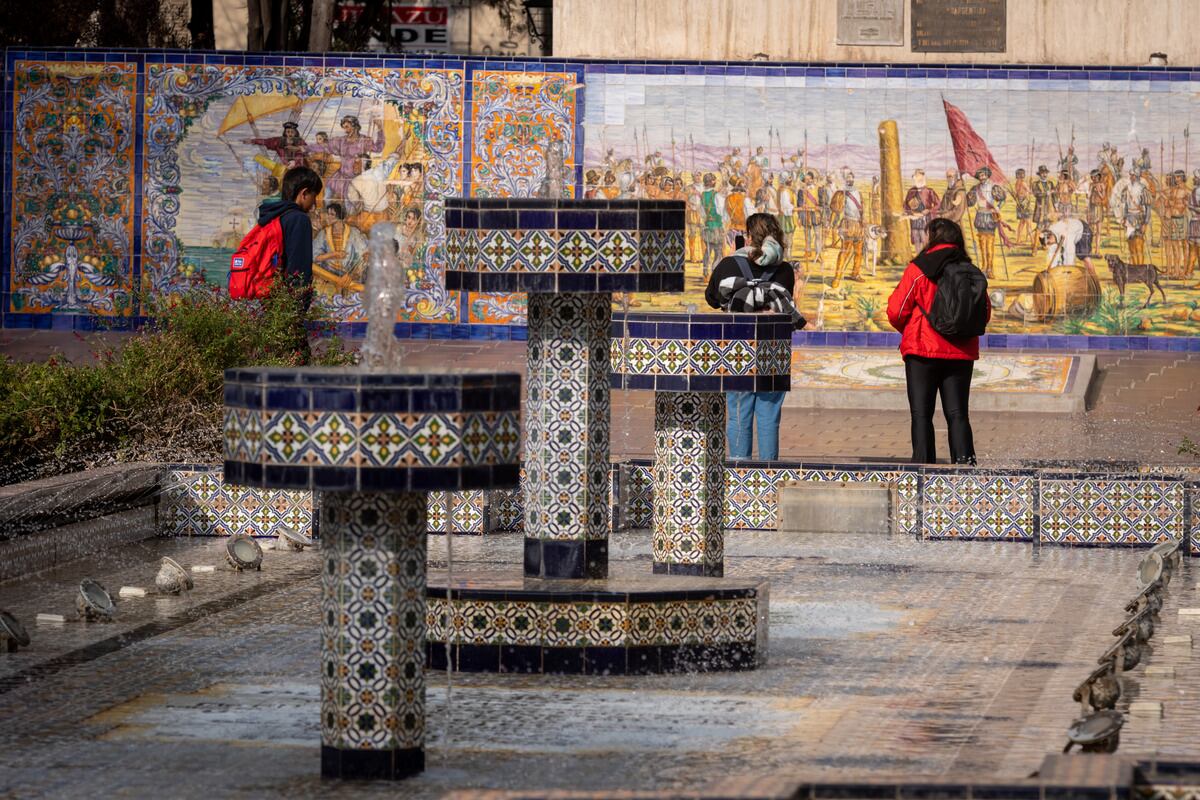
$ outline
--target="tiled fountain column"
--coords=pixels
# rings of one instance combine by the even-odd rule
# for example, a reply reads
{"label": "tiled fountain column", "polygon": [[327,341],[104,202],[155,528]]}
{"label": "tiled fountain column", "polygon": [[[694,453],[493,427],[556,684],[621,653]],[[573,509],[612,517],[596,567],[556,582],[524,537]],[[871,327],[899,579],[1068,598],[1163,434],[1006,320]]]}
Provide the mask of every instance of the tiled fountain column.
{"label": "tiled fountain column", "polygon": [[525,540],[524,572],[529,577],[583,579],[608,576],[609,485],[609,331],[613,292],[683,291],[684,204],[678,201],[481,199],[446,198],[447,289],[474,292],[528,292],[528,371],[524,452]]}
{"label": "tiled fountain column", "polygon": [[424,770],[425,717],[427,492],[516,487],[519,470],[519,379],[518,375],[464,372],[446,375],[327,369],[258,369],[228,370],[225,383],[224,466],[226,481],[261,488],[321,491],[322,602],[321,709],[323,776],[345,778],[402,778]]}
{"label": "tiled fountain column", "polygon": [[617,313],[612,322],[612,383],[615,388],[655,389],[655,461],[653,471],[653,572],[718,577],[723,575],[723,514],[725,499],[726,412],[724,391],[785,391],[790,388],[791,324],[786,314],[715,314]]}

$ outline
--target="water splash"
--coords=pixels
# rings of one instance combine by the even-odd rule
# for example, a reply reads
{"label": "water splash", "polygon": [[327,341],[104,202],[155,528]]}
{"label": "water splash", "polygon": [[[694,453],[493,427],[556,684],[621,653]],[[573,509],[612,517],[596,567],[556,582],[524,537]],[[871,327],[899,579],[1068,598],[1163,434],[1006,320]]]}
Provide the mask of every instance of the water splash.
{"label": "water splash", "polygon": [[397,233],[396,226],[389,222],[380,222],[371,228],[369,241],[370,261],[364,288],[364,310],[367,316],[367,332],[362,348],[362,367],[366,370],[397,369],[401,366],[402,352],[394,333],[395,322],[406,301],[407,287],[405,264],[409,264],[416,244],[410,237]]}

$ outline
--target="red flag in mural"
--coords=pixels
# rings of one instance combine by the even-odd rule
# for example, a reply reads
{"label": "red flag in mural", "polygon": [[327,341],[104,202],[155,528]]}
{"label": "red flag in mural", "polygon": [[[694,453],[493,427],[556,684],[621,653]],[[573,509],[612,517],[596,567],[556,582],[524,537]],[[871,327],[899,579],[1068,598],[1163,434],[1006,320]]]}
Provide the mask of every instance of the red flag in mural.
{"label": "red flag in mural", "polygon": [[990,167],[993,182],[1005,184],[1007,180],[988,148],[985,142],[972,127],[962,110],[943,99],[943,103],[958,168],[962,173],[972,175],[981,167]]}

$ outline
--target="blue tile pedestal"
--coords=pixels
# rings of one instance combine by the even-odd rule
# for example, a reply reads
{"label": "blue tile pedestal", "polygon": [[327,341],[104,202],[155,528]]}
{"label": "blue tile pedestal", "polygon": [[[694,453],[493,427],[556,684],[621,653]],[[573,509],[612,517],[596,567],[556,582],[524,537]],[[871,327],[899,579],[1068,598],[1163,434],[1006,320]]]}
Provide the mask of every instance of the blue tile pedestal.
{"label": "blue tile pedestal", "polygon": [[612,322],[612,384],[614,388],[655,389],[655,460],[653,470],[653,572],[663,574],[718,577],[723,575],[723,514],[725,499],[726,409],[724,391],[784,391],[790,388],[791,324],[786,314],[713,314],[617,313]]}
{"label": "blue tile pedestal", "polygon": [[446,289],[459,291],[528,293],[528,368],[524,457],[525,536],[524,567],[525,576],[558,579],[601,579],[608,575],[609,487],[610,339],[612,293],[683,291],[684,204],[680,201],[536,199],[445,199],[446,230]]}
{"label": "blue tile pedestal", "polygon": [[321,546],[323,561],[321,615],[321,775],[334,778],[399,779],[424,770],[425,715],[427,494],[431,491],[485,490],[517,486],[519,473],[519,375],[480,373],[435,374],[327,369],[253,368],[225,372],[224,473],[227,481],[258,488],[321,491]]}

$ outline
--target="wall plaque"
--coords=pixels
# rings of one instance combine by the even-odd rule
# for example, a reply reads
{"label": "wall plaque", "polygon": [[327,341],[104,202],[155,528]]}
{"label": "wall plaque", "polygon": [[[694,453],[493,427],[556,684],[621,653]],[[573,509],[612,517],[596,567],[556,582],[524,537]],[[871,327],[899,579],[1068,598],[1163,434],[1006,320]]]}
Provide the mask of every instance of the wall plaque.
{"label": "wall plaque", "polygon": [[912,24],[912,52],[1006,52],[1006,0],[912,0],[911,16]]}
{"label": "wall plaque", "polygon": [[837,44],[861,46],[880,45],[903,45],[903,16],[904,0],[838,0]]}

